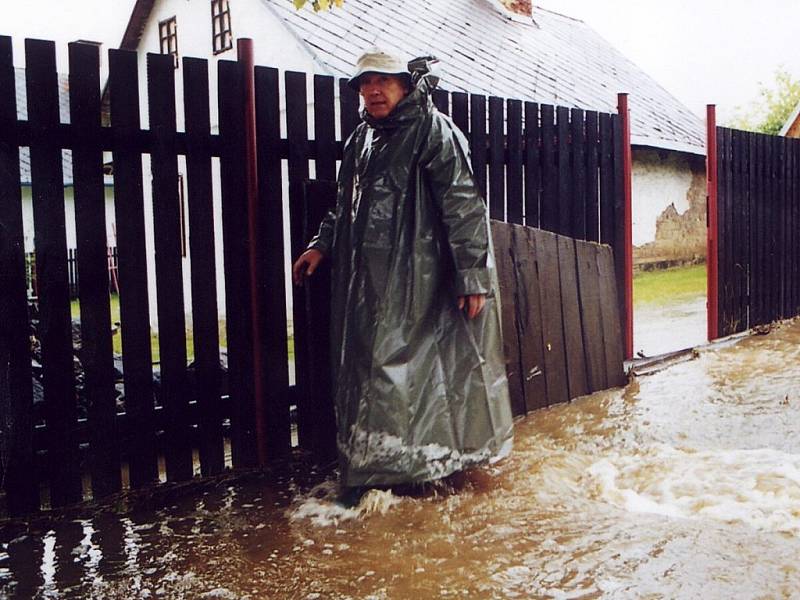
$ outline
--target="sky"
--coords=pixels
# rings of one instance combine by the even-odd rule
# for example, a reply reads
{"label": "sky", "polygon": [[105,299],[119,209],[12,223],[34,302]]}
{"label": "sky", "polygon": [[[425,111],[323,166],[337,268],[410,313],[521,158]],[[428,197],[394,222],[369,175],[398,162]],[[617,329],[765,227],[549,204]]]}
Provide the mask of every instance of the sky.
{"label": "sky", "polygon": [[[540,6],[584,21],[697,114],[703,117],[706,103],[715,103],[718,108],[718,121],[723,123],[737,111],[737,107],[746,107],[756,100],[760,83],[771,84],[776,69],[783,67],[796,79],[800,79],[800,54],[797,41],[800,36],[800,0],[533,0],[534,8]],[[121,40],[134,0],[5,0],[4,15],[0,27],[0,34],[15,36],[15,63],[21,65],[23,60],[22,41],[23,37],[37,37],[55,40],[59,45],[59,68],[65,71],[66,43],[78,39],[101,41],[108,47],[116,47]]]}

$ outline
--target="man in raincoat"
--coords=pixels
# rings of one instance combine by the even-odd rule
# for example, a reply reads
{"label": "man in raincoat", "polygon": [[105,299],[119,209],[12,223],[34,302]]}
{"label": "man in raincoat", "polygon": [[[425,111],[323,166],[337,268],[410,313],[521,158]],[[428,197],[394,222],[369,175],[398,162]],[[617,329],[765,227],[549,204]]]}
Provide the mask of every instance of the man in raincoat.
{"label": "man in raincoat", "polygon": [[467,141],[450,119],[435,109],[431,96],[438,79],[430,73],[424,60],[409,72],[404,62],[377,50],[361,56],[350,85],[359,91],[363,101],[362,122],[346,142],[340,171],[337,207],[321,223],[319,232],[293,266],[295,284],[313,273],[323,258],[332,262],[332,347],[337,436],[342,484],[350,489],[432,481],[476,465],[496,461],[511,451],[512,422],[502,349],[497,284],[487,211],[471,170]]}

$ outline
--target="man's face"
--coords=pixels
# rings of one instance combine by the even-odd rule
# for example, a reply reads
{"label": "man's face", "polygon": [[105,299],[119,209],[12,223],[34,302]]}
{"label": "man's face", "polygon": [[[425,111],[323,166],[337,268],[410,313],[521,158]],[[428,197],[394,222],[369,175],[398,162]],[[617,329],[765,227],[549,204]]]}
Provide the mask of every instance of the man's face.
{"label": "man's face", "polygon": [[374,119],[382,119],[388,116],[396,106],[408,93],[404,80],[399,76],[377,73],[366,73],[359,78],[359,90],[364,102],[366,110]]}

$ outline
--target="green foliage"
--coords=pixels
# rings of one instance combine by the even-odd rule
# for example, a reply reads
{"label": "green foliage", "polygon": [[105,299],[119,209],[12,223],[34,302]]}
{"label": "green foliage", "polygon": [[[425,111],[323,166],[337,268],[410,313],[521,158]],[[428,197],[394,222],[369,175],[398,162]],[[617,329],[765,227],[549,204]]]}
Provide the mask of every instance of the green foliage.
{"label": "green foliage", "polygon": [[800,101],[800,79],[794,79],[783,67],[776,70],[772,84],[766,85],[762,81],[759,85],[759,100],[751,103],[747,110],[737,106],[737,114],[729,121],[728,126],[739,129],[775,135],[779,133],[789,116]]}
{"label": "green foliage", "polygon": [[[311,0],[311,4],[315,12],[328,10],[334,6],[340,8],[343,4],[344,0]],[[308,0],[292,0],[295,7],[298,10],[308,3]]]}

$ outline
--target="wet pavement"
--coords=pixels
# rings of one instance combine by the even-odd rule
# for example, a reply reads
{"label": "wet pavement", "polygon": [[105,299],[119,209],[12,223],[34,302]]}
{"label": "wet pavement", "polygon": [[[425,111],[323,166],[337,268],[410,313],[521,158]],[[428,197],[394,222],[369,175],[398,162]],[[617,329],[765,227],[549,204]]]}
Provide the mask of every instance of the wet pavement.
{"label": "wet pavement", "polygon": [[800,320],[766,334],[698,353],[696,358],[632,380],[628,386],[536,412],[517,424],[514,453],[500,464],[468,473],[464,480],[409,496],[372,490],[356,508],[346,509],[334,503],[335,485],[309,470],[271,477],[253,475],[166,488],[151,496],[120,498],[112,505],[0,526],[0,596],[27,598],[377,598],[800,598]]}

